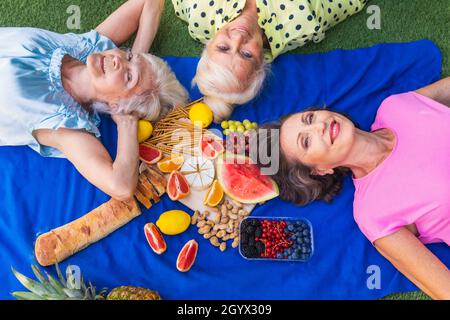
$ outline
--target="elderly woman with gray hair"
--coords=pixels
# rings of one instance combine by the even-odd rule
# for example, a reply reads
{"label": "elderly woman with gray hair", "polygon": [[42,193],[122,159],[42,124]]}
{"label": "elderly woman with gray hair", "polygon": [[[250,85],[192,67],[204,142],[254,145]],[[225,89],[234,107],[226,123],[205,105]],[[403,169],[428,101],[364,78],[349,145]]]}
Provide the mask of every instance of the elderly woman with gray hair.
{"label": "elderly woman with gray hair", "polygon": [[[132,196],[137,185],[138,171],[138,158],[137,125],[140,118],[156,120],[173,105],[185,103],[188,97],[187,93],[163,60],[147,53],[157,32],[164,1],[160,0],[130,0],[124,4],[93,31],[83,34],[59,34],[44,30],[31,28],[0,28],[0,146],[12,146],[27,145],[45,157],[67,157],[87,180],[109,195],[120,200],[125,200]],[[118,146],[114,162],[98,138],[99,111],[111,114],[118,131]],[[123,51],[117,48],[136,32],[137,36],[131,51]]]}
{"label": "elderly woman with gray hair", "polygon": [[197,85],[215,114],[215,121],[218,122],[229,117],[236,104],[243,104],[254,98],[261,89],[271,62],[281,54],[302,46],[311,41],[320,42],[325,37],[325,31],[354,14],[362,10],[368,0],[206,0],[202,1],[190,0],[172,0],[176,15],[188,23],[189,33],[192,37],[206,45],[201,57],[193,83]]}

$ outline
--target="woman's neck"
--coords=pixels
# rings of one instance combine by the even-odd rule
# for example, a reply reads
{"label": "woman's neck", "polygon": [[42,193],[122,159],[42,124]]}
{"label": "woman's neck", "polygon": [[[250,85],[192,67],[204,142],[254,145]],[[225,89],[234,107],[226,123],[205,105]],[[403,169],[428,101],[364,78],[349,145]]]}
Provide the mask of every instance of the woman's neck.
{"label": "woman's neck", "polygon": [[87,68],[87,66],[80,61],[68,55],[64,56],[61,68],[61,78],[62,84],[64,88],[80,105],[85,106],[90,105],[94,100],[94,96]]}
{"label": "woman's neck", "polygon": [[344,164],[343,166],[348,168],[352,171],[354,178],[361,178],[367,175],[377,167],[390,155],[394,148],[395,144],[395,135],[387,129],[384,129],[373,132],[367,132],[357,129],[356,130],[354,146],[351,151],[347,159],[349,159],[348,163]]}
{"label": "woman's neck", "polygon": [[265,47],[269,47],[269,42],[265,34],[261,28],[258,23],[258,18],[259,20],[256,2],[256,0],[247,0],[244,8],[241,14],[238,18],[243,17],[248,17],[252,19],[254,24],[257,26],[261,36],[263,40],[263,46]]}

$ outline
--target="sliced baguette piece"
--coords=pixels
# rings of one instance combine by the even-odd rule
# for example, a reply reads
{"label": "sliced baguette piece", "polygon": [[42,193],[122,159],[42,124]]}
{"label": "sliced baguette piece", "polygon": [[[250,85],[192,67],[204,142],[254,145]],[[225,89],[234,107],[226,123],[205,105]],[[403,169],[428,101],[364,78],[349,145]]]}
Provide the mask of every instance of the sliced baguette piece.
{"label": "sliced baguette piece", "polygon": [[35,255],[38,262],[43,266],[48,266],[64,260],[70,256],[89,246],[91,244],[105,237],[141,214],[141,210],[134,198],[127,201],[121,201],[112,199],[82,217],[67,224],[39,236],[36,241],[35,246]]}
{"label": "sliced baguette piece", "polygon": [[134,194],[136,198],[146,209],[150,209],[152,206],[150,199],[142,193],[139,186],[138,187],[135,192],[135,194]]}
{"label": "sliced baguette piece", "polygon": [[159,196],[161,197],[166,191],[167,182],[163,175],[156,171],[150,167],[149,167],[143,172],[147,177],[148,179],[155,188],[157,191]]}
{"label": "sliced baguette piece", "polygon": [[148,179],[145,175],[143,175],[142,180],[143,180],[142,183],[151,194],[154,201],[156,203],[160,201],[160,197],[158,193],[158,192],[153,185]]}

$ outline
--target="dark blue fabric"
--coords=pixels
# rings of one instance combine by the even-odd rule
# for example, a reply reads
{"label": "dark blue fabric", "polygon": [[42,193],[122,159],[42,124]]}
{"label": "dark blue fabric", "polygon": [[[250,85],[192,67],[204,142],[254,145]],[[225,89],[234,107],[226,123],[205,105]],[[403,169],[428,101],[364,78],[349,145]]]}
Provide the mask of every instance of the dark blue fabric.
{"label": "dark blue fabric", "polygon": [[[194,226],[181,236],[167,237],[168,251],[161,256],[155,255],[147,245],[143,231],[144,223],[156,220],[163,211],[176,208],[186,209],[182,205],[173,203],[165,196],[161,203],[110,236],[82,251],[63,263],[64,268],[68,263],[80,266],[84,276],[99,288],[123,285],[139,285],[157,290],[167,299],[331,299],[372,299],[396,292],[415,290],[414,286],[385,260],[362,235],[352,217],[353,188],[351,180],[347,178],[343,191],[331,205],[318,202],[303,208],[299,208],[276,199],[256,209],[253,215],[305,217],[311,221],[315,232],[315,254],[309,263],[266,262],[250,262],[241,258],[237,250],[228,250],[222,253],[197,234]],[[370,48],[348,51],[339,50],[323,54],[281,56],[273,65],[273,72],[264,93],[249,105],[237,108],[233,116],[235,120],[247,118],[263,123],[314,105],[326,105],[335,110],[347,112],[364,129],[369,129],[380,103],[389,95],[417,89],[439,79],[441,67],[441,58],[438,48],[430,41],[419,41],[415,43],[379,45]],[[33,261],[33,245],[37,235],[64,224],[88,212],[107,200],[107,196],[85,181],[68,161],[61,159],[45,159],[27,147],[1,147],[0,152],[0,271],[1,277],[0,298],[10,298],[9,292],[23,289],[9,271],[12,265],[25,274],[31,275],[30,265]],[[183,244],[193,238],[198,240],[200,247],[197,260],[192,270],[184,275],[175,269],[176,257]],[[195,71],[197,58],[167,58],[181,80],[188,88]],[[114,156],[116,146],[116,130],[111,120],[104,118],[101,126],[102,140]],[[367,268],[372,265],[379,265],[381,273],[381,290],[369,290],[366,285]],[[431,245],[432,250],[450,266],[450,251],[447,245]],[[199,98],[199,91],[192,91],[192,99]]]}

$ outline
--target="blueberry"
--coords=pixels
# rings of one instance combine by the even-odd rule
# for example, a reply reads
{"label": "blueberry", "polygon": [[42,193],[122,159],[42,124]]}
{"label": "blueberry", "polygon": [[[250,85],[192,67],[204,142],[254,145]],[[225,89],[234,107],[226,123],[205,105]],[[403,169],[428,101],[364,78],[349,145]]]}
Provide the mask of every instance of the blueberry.
{"label": "blueberry", "polygon": [[280,253],[277,254],[277,259],[282,259],[283,257],[284,256]]}
{"label": "blueberry", "polygon": [[308,253],[308,248],[304,247],[302,249],[302,253],[304,254]]}
{"label": "blueberry", "polygon": [[299,259],[299,255],[296,253],[295,252],[292,256],[292,259],[297,260]]}
{"label": "blueberry", "polygon": [[288,227],[285,227],[287,228],[283,228],[285,229],[283,230],[285,233],[289,233]]}
{"label": "blueberry", "polygon": [[303,238],[299,237],[298,239],[297,237],[297,244],[301,244],[300,245],[304,243],[304,242]]}
{"label": "blueberry", "polygon": [[304,230],[303,233],[304,236],[309,236],[310,234],[309,230]]}
{"label": "blueberry", "polygon": [[290,223],[287,227],[288,231],[290,232],[294,231],[294,226],[291,224]]}
{"label": "blueberry", "polygon": [[257,219],[251,219],[251,222],[252,226],[256,227],[261,226],[261,224],[259,220]]}
{"label": "blueberry", "polygon": [[303,260],[305,260],[309,257],[305,254],[303,254],[299,257]]}
{"label": "blueberry", "polygon": [[253,237],[249,237],[248,241],[248,245],[251,246],[255,246],[255,239]]}
{"label": "blueberry", "polygon": [[261,227],[260,226],[256,228],[255,233],[255,237],[259,237],[257,238],[261,237],[263,232]]}
{"label": "blueberry", "polygon": [[305,236],[304,241],[307,245],[308,244],[311,242],[310,238],[306,237]]}
{"label": "blueberry", "polygon": [[295,224],[295,226],[299,227],[300,225],[301,227],[301,221],[296,221]]}

